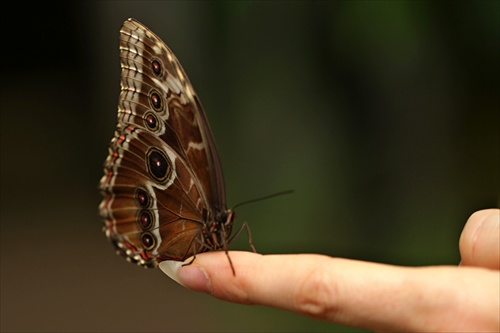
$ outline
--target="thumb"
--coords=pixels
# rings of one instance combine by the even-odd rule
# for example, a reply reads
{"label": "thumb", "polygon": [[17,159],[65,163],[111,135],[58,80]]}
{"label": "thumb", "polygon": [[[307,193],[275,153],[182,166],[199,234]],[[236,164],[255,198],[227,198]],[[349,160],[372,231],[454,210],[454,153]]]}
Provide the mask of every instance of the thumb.
{"label": "thumb", "polygon": [[461,258],[461,265],[468,266],[475,266],[499,270],[500,266],[500,209],[488,209],[476,212],[469,218],[462,232],[459,243]]}

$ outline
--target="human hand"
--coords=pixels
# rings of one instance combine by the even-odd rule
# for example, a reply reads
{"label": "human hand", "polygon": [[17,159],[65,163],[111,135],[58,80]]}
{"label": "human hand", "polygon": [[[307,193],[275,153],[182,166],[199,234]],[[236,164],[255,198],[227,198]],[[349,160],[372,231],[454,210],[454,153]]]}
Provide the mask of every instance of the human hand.
{"label": "human hand", "polygon": [[469,219],[462,233],[459,246],[462,260],[460,266],[403,267],[338,258],[314,254],[282,255],[262,255],[254,253],[233,251],[229,252],[236,272],[234,277],[223,251],[198,254],[192,265],[182,266],[182,262],[166,261],[161,263],[160,268],[169,276],[187,288],[208,293],[220,299],[238,303],[267,305],[341,324],[379,331],[437,332],[442,331],[500,331],[500,209],[489,209],[474,213]]}

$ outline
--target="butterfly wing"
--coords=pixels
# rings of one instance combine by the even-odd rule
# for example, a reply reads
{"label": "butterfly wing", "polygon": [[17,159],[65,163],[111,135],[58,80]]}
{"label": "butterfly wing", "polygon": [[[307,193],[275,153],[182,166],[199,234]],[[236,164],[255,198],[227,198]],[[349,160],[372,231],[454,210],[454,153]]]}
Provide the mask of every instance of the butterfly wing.
{"label": "butterfly wing", "polygon": [[211,216],[226,209],[224,184],[221,166],[211,131],[203,109],[183,69],[175,56],[162,40],[146,27],[134,19],[127,19],[120,30],[121,91],[119,100],[117,126],[104,167],[105,174],[99,185],[104,198],[100,206],[100,214],[104,220],[106,234],[116,246],[119,252],[132,261],[147,267],[153,267],[163,260],[181,260],[207,249],[198,248],[203,241],[201,230],[209,211]]}

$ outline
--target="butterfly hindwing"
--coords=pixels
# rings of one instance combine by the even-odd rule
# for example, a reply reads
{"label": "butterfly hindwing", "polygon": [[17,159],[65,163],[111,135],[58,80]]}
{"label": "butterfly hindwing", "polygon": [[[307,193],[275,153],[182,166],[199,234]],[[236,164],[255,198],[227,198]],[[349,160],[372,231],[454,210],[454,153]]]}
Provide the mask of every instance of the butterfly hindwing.
{"label": "butterfly hindwing", "polygon": [[154,267],[163,260],[183,260],[197,253],[226,246],[231,229],[232,214],[227,215],[222,171],[211,131],[200,103],[185,73],[176,57],[160,38],[140,23],[129,18],[120,29],[121,89],[118,107],[117,125],[104,166],[105,173],[99,185],[104,198],[100,206],[100,213],[105,223],[104,230],[120,252],[130,260],[147,267]]}

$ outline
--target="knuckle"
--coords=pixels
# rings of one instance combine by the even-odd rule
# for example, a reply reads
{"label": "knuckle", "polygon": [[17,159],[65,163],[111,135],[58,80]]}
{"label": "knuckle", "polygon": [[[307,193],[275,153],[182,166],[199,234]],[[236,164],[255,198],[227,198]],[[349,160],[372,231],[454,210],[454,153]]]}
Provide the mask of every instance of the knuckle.
{"label": "knuckle", "polygon": [[228,284],[224,286],[219,286],[216,293],[213,295],[217,298],[241,304],[250,305],[254,304],[254,302],[249,291],[251,287],[243,281],[239,280],[234,283]]}
{"label": "knuckle", "polygon": [[304,276],[303,280],[299,283],[293,296],[293,301],[296,308],[301,313],[317,318],[329,318],[337,312],[336,301],[338,293],[337,287],[329,271],[322,266],[312,270]]}

